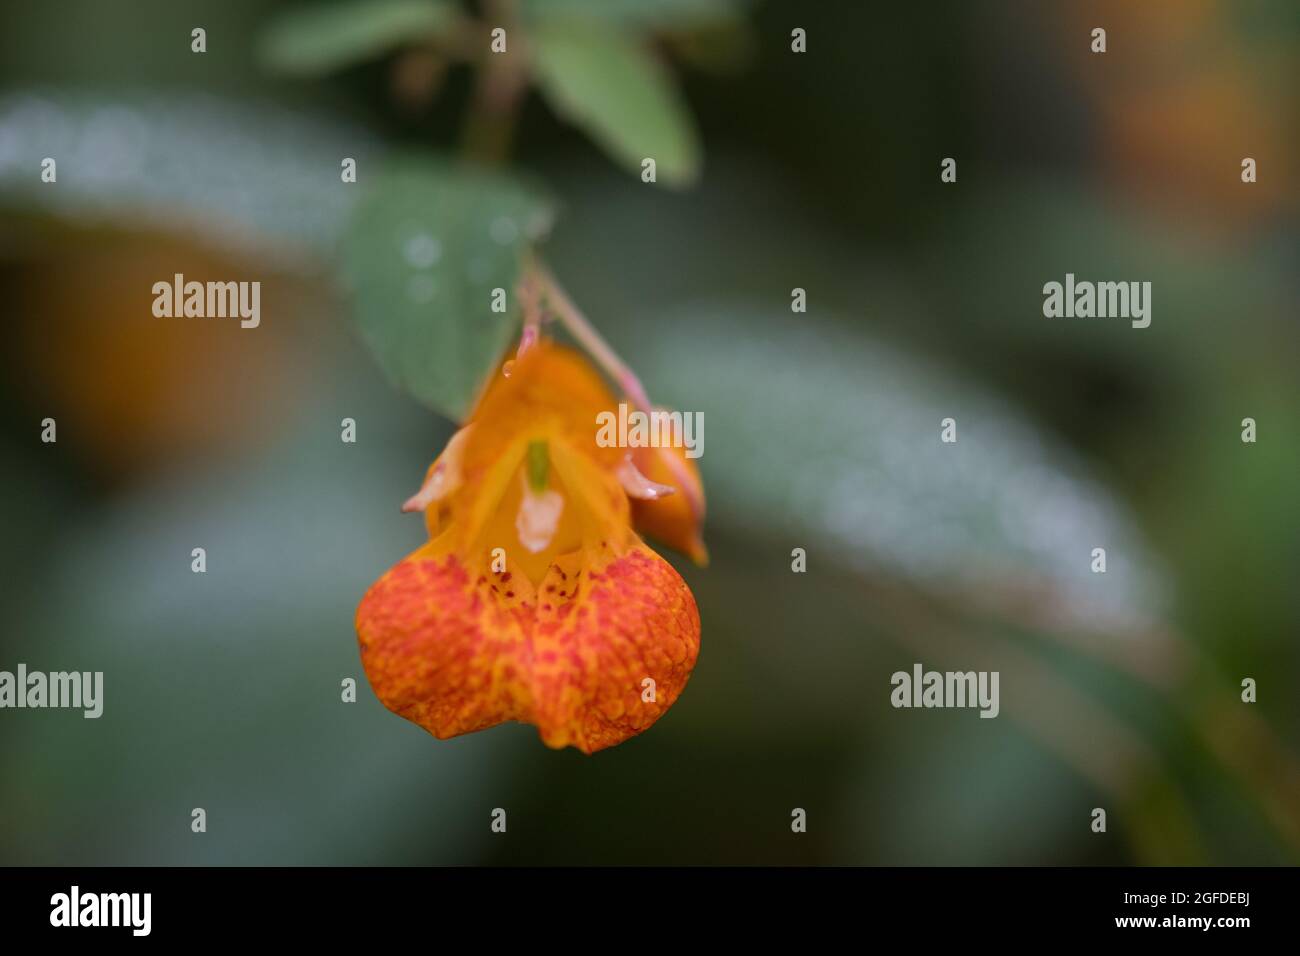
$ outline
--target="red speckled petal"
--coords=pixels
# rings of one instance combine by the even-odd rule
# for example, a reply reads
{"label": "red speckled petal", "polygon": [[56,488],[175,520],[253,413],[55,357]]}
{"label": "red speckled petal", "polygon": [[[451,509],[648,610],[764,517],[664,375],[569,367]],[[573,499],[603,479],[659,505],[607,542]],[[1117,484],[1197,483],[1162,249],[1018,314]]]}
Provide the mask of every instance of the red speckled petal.
{"label": "red speckled petal", "polygon": [[[473,576],[455,555],[441,554],[427,546],[396,565],[369,590],[358,609],[357,626],[364,666],[376,695],[390,709],[444,739],[513,719],[535,724],[549,747],[573,746],[588,753],[619,743],[649,727],[670,707],[685,686],[699,651],[700,623],[694,599],[672,566],[640,543],[620,555],[580,552],[558,559],[535,591],[526,581],[488,574]],[[651,697],[646,678],[654,681]]]}
{"label": "red speckled petal", "polygon": [[670,564],[640,543],[623,554],[604,560],[592,555],[586,568],[566,571],[557,566],[552,572],[567,574],[568,602],[553,610],[548,607],[552,577],[539,590],[537,646],[539,650],[533,675],[534,712],[531,719],[539,728],[543,741],[551,747],[573,746],[588,753],[615,745],[649,728],[672,705],[685,686],[698,656],[701,624],[695,602],[687,586]]}
{"label": "red speckled petal", "polygon": [[370,588],[358,608],[356,622],[362,661],[374,692],[386,707],[420,725],[442,739],[489,727],[509,719],[526,719],[530,704],[527,683],[515,663],[527,639],[516,602],[493,599],[492,585],[482,576],[472,581],[469,570],[453,555],[436,555],[428,545],[395,565]]}

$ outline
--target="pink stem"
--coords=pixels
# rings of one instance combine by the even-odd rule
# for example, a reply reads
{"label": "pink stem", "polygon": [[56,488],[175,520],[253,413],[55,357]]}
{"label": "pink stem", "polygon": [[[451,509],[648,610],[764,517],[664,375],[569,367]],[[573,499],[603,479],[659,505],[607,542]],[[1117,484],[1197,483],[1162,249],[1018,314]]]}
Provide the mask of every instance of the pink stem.
{"label": "pink stem", "polygon": [[637,376],[618,356],[600,334],[582,314],[544,265],[534,259],[533,268],[541,283],[549,301],[566,327],[628,396],[636,407],[648,413],[651,409],[648,397]]}
{"label": "pink stem", "polygon": [[[578,309],[548,269],[537,258],[531,261],[531,270],[541,284],[542,290],[566,328],[628,396],[634,407],[647,414],[653,411],[649,398],[639,379]],[[684,461],[666,449],[658,449],[661,458],[672,473],[677,487],[682,491],[697,522],[703,518],[704,502],[696,491]]]}
{"label": "pink stem", "polygon": [[523,327],[519,346],[515,359],[521,359],[539,340],[542,311],[539,291],[532,275],[525,275],[520,288],[520,293],[523,318]]}

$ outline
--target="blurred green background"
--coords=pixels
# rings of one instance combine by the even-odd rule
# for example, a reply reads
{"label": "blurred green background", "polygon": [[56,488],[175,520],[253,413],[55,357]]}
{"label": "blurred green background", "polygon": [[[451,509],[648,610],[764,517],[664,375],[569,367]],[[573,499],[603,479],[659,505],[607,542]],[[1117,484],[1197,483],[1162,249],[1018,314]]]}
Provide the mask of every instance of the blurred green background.
{"label": "blurred green background", "polygon": [[[1297,75],[1300,9],[1293,1],[854,3],[551,0],[569,17],[612,20],[674,77],[703,163],[694,185],[644,183],[531,91],[519,94],[504,129],[483,128],[474,71],[439,46],[404,37],[334,69],[278,69],[266,46],[287,6],[262,0],[214,2],[56,0],[0,10],[0,287],[10,328],[4,355],[0,669],[103,670],[106,711],[0,711],[0,864],[359,864],[572,863],[911,864],[1295,863],[1300,856],[1300,613]],[[420,519],[397,512],[454,426],[392,387],[356,333],[339,249],[386,250],[407,222],[351,216],[389,154],[438,160],[470,142],[553,197],[558,214],[541,254],[661,403],[705,413],[708,569],[679,562],[704,622],[700,661],[684,696],[651,732],[594,757],[544,749],[531,727],[511,725],[443,743],[383,709],[363,681],[351,618],[368,584],[425,537]],[[919,661],[932,668],[1000,670],[1002,715],[891,709],[889,675]],[[150,286],[179,272],[190,278],[262,280],[262,323],[152,318]],[[1043,318],[1041,286],[1064,277],[1153,282],[1153,323]],[[339,183],[340,156],[358,157],[358,184]],[[58,185],[39,182],[42,157],[59,157]],[[1094,25],[1109,31],[1105,55],[1087,50]],[[956,418],[959,443],[940,445],[940,421]],[[1259,183],[1240,183],[1243,156],[1258,160]],[[939,161],[957,158],[958,183],[940,183]],[[1108,549],[1108,573],[1090,573],[1092,548]],[[58,419],[58,444],[40,443],[44,417]],[[508,834],[489,832],[494,807],[508,810]],[[208,811],[208,833],[190,833],[192,807]],[[808,313],[790,312],[791,288],[807,289]],[[339,701],[343,677],[361,685],[355,705]],[[1242,678],[1258,680],[1258,703],[1240,702]],[[1108,832],[1090,831],[1092,807],[1108,809]],[[1258,421],[1258,443],[1240,442],[1242,418]],[[357,444],[339,441],[342,418],[357,420]],[[794,547],[807,549],[808,573],[790,573]],[[807,30],[808,53],[790,52],[792,28]],[[191,574],[190,549],[202,546],[209,571]],[[793,807],[808,811],[808,833],[791,833]],[[190,52],[193,27],[207,30],[207,53]]]}

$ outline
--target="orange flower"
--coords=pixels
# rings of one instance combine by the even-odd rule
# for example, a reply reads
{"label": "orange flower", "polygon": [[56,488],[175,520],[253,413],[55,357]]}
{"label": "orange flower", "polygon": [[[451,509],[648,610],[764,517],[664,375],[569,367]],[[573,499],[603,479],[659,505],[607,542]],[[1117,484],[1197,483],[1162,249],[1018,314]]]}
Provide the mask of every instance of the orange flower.
{"label": "orange flower", "polygon": [[[651,726],[679,696],[696,661],[701,633],[698,612],[690,591],[674,569],[641,541],[631,526],[630,494],[648,511],[687,494],[656,500],[668,490],[640,473],[627,450],[596,445],[597,416],[616,402],[594,370],[576,353],[541,341],[512,364],[511,375],[496,375],[470,419],[430,468],[424,487],[407,505],[424,510],[431,540],[381,576],[358,607],[356,622],[363,664],[373,689],[385,706],[444,739],[514,720],[535,724],[548,747],[574,746],[589,753],[621,742]],[[660,514],[660,531],[702,556],[697,520],[676,509]]]}

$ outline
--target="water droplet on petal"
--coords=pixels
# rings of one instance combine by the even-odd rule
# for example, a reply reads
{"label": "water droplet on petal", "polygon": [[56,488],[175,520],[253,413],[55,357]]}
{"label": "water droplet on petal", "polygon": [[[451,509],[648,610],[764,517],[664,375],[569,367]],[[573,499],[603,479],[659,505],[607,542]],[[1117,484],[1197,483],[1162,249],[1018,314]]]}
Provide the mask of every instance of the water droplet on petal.
{"label": "water droplet on petal", "polygon": [[509,378],[512,374],[515,361],[512,359],[507,361],[503,364],[502,371],[504,377]]}

